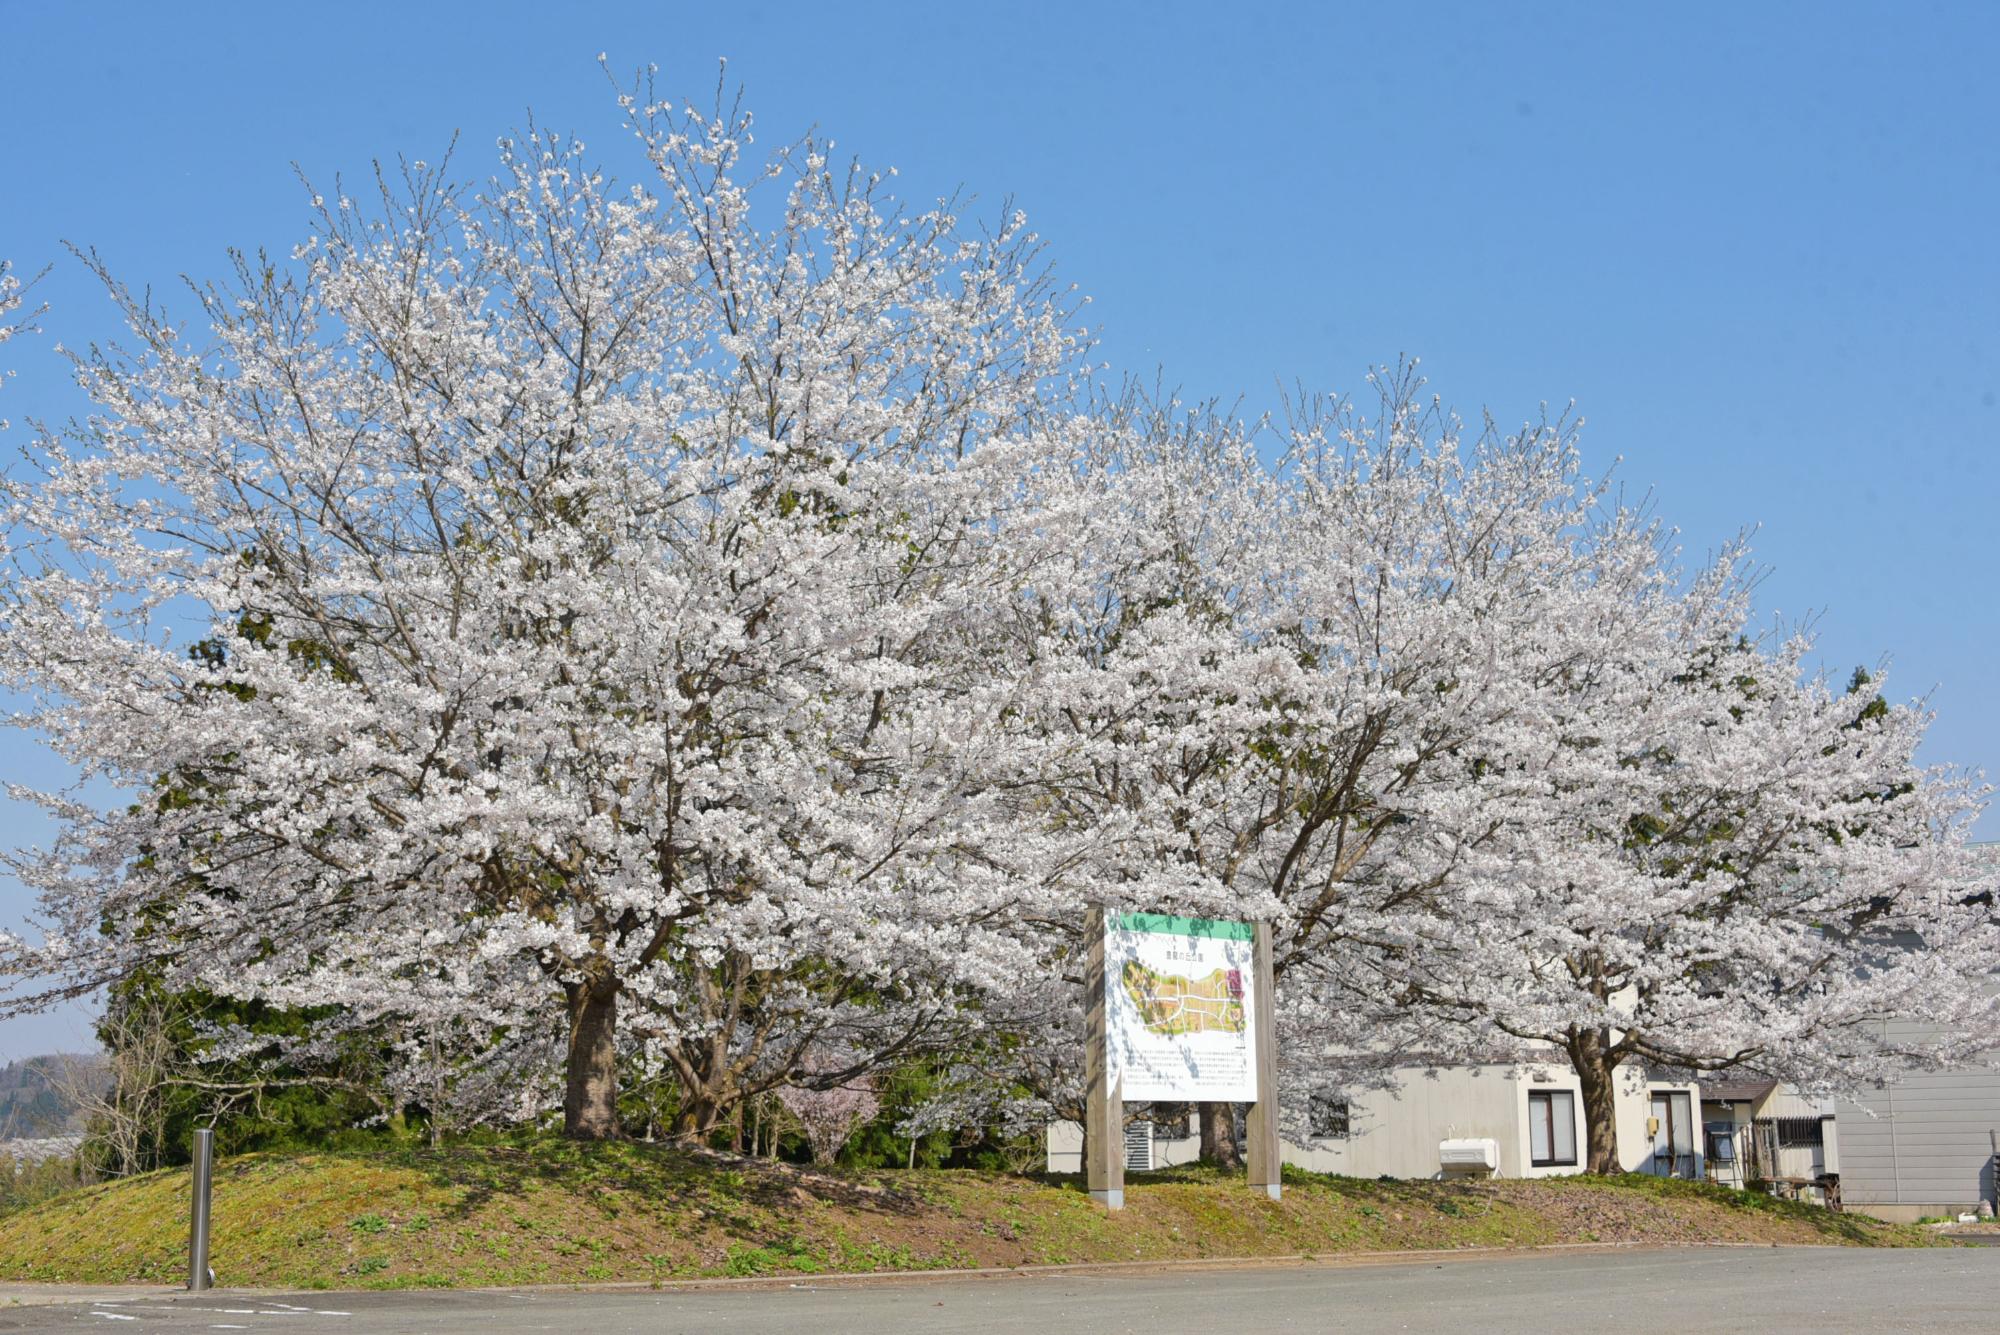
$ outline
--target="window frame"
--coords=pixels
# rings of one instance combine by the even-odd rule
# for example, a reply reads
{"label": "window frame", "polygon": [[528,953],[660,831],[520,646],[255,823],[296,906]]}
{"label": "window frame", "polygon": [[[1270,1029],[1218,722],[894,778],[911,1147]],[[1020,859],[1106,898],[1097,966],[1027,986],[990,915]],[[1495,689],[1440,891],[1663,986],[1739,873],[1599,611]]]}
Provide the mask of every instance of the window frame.
{"label": "window frame", "polygon": [[[1536,1168],[1579,1166],[1575,1091],[1561,1086],[1528,1089],[1529,1166]],[[1569,1109],[1571,1155],[1567,1158],[1556,1157],[1560,1139],[1557,1135],[1554,1109],[1559,1095]],[[1535,1123],[1538,1102],[1544,1107],[1549,1131],[1548,1142],[1551,1158],[1535,1158]]]}
{"label": "window frame", "polygon": [[[1352,1112],[1351,1101],[1344,1096],[1325,1093],[1314,1093],[1308,1099],[1308,1125],[1309,1137],[1314,1140],[1346,1140],[1351,1138]],[[1338,1130],[1321,1130],[1322,1126],[1337,1125]]]}
{"label": "window frame", "polygon": [[1808,1116],[1783,1116],[1770,1119],[1774,1124],[1775,1148],[1780,1149],[1825,1150],[1825,1116]]}

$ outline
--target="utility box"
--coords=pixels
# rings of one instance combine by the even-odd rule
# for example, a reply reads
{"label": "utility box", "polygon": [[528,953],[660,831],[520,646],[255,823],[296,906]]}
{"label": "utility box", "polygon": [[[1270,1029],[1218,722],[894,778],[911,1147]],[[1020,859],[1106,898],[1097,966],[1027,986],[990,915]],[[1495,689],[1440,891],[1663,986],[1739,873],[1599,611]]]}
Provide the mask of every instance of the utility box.
{"label": "utility box", "polygon": [[1441,1171],[1444,1176],[1490,1176],[1497,1171],[1499,1164],[1499,1146],[1497,1140],[1489,1138],[1467,1138],[1463,1139],[1447,1139],[1440,1142],[1439,1153]]}

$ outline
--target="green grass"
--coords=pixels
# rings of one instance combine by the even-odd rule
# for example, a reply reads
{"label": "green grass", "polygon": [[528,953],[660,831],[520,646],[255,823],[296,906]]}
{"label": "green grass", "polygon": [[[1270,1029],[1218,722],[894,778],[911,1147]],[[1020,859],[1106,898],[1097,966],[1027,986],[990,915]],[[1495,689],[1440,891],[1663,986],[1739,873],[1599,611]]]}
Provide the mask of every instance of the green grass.
{"label": "green grass", "polygon": [[[436,1287],[772,1276],[984,1266],[1519,1247],[1573,1242],[1931,1244],[1931,1232],[1708,1186],[1641,1177],[1468,1183],[1368,1181],[1286,1170],[1282,1203],[1251,1195],[1240,1177],[1194,1166],[1129,1178],[1126,1211],[1111,1217],[1093,1204],[1075,1178],[932,1170],[835,1175],[638,1144],[582,1145],[542,1139],[507,1145],[241,1156],[217,1167],[212,1262],[223,1284],[308,1287]],[[0,1218],[0,1278],[76,1282],[177,1282],[184,1270],[189,1184],[183,1169],[75,1191]]]}

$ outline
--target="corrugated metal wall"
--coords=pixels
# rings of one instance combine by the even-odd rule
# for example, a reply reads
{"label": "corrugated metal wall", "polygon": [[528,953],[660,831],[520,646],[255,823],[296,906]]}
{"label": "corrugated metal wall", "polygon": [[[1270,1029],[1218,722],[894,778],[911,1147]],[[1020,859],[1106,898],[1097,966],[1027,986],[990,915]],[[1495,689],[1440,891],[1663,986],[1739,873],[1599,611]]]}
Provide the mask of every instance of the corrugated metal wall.
{"label": "corrugated metal wall", "polygon": [[2000,1069],[1991,1067],[1911,1076],[1884,1090],[1871,1092],[1856,1105],[1843,1100],[1837,1112],[1842,1196],[1848,1203],[1969,1208],[1993,1195],[1993,1133],[2000,1128]]}

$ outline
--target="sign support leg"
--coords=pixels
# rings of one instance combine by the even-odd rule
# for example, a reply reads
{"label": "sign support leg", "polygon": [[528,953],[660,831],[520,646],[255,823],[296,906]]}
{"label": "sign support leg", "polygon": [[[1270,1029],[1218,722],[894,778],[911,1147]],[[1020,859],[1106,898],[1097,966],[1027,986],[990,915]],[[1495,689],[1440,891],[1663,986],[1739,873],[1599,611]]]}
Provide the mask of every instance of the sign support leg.
{"label": "sign support leg", "polygon": [[1106,1022],[1105,915],[1102,907],[1094,907],[1086,919],[1087,956],[1084,981],[1086,1021],[1085,1068],[1086,1084],[1084,1141],[1085,1173],[1091,1198],[1112,1212],[1124,1208],[1123,1102],[1121,1092],[1111,1086]]}
{"label": "sign support leg", "polygon": [[1274,1201],[1281,1198],[1282,1149],[1279,1134],[1279,1122],[1273,954],[1270,923],[1260,921],[1254,926],[1253,985],[1256,1002],[1253,1039],[1256,1062],[1256,1098],[1246,1116],[1246,1158],[1250,1188]]}

